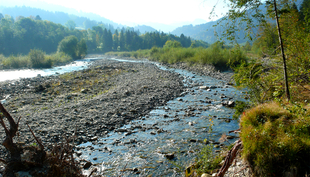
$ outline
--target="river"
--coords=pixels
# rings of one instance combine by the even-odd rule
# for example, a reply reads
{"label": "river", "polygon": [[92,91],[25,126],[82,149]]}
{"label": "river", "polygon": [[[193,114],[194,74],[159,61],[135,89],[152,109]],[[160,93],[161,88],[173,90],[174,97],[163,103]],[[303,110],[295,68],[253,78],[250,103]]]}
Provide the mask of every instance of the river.
{"label": "river", "polygon": [[[86,159],[96,165],[100,174],[108,176],[183,176],[185,167],[193,163],[199,155],[199,151],[208,143],[211,143],[215,150],[220,150],[221,146],[226,146],[235,141],[236,137],[232,136],[228,141],[220,143],[219,140],[223,133],[239,128],[238,121],[231,118],[234,113],[234,109],[226,107],[222,105],[222,101],[229,101],[244,100],[242,92],[229,85],[224,81],[215,79],[207,76],[203,76],[184,70],[167,68],[159,64],[154,63],[161,69],[179,73],[184,79],[184,83],[188,88],[186,92],[180,97],[170,101],[164,106],[156,108],[140,120],[135,120],[124,126],[102,137],[95,143],[90,142],[78,145],[77,150],[83,154],[77,158],[82,159]],[[39,74],[42,76],[58,74],[85,69],[94,58],[81,60],[62,67],[56,67],[51,69],[35,70],[27,70],[5,71],[0,72],[2,76],[0,81],[16,79],[23,77],[34,77]],[[139,62],[141,61],[118,59],[113,59],[124,62]],[[142,125],[145,127],[151,127],[141,129]],[[90,171],[85,171],[86,175]]]}

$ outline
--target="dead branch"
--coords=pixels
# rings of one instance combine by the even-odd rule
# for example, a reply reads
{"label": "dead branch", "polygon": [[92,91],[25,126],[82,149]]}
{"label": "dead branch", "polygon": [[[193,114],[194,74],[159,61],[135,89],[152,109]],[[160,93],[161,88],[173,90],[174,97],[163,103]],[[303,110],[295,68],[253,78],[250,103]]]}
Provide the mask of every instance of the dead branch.
{"label": "dead branch", "polygon": [[240,128],[236,130],[229,131],[229,133],[239,133],[240,132]]}
{"label": "dead branch", "polygon": [[34,133],[28,124],[26,123],[30,131],[35,139],[39,145],[42,151],[43,149],[44,151],[44,147],[40,140],[36,137]]}
{"label": "dead branch", "polygon": [[228,153],[225,159],[225,161],[223,165],[219,171],[216,176],[219,177],[223,177],[226,172],[231,165],[236,156],[238,150],[241,148],[242,144],[241,140],[239,139],[234,146]]}
{"label": "dead branch", "polygon": [[3,144],[6,149],[10,152],[12,158],[20,159],[20,150],[13,142],[13,138],[18,130],[18,126],[20,119],[20,117],[17,124],[15,122],[13,118],[12,117],[3,106],[0,102],[0,112],[2,112],[4,116],[5,117],[6,117],[9,122],[10,126],[10,129],[8,130],[3,120],[3,116],[1,114],[0,117],[0,123],[4,129],[6,134],[6,137],[2,144]]}

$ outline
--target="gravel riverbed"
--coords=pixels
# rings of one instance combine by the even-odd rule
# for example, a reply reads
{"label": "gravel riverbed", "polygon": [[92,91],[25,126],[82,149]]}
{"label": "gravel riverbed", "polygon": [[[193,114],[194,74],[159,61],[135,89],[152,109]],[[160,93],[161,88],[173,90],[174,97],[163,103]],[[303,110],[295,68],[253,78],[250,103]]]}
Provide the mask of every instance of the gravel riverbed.
{"label": "gravel riverbed", "polygon": [[[64,136],[69,137],[77,134],[76,145],[90,141],[95,141],[109,132],[121,127],[134,119],[140,119],[147,114],[153,109],[159,106],[165,105],[168,101],[180,96],[186,89],[183,83],[183,77],[176,73],[159,69],[156,65],[148,62],[123,62],[104,59],[95,61],[86,69],[65,74],[53,76],[29,78],[11,81],[0,82],[0,100],[3,100],[5,107],[15,119],[21,117],[19,129],[19,134],[15,139],[15,141],[27,144],[36,143],[26,124],[27,122],[37,137],[41,139],[46,147],[60,141]],[[232,73],[220,73],[210,66],[198,67],[190,67],[185,64],[166,65],[166,66],[194,71],[199,74],[214,77],[230,83]],[[0,151],[0,156],[4,157],[7,153],[2,145]],[[3,128],[0,128],[0,138],[3,139],[5,134]]]}

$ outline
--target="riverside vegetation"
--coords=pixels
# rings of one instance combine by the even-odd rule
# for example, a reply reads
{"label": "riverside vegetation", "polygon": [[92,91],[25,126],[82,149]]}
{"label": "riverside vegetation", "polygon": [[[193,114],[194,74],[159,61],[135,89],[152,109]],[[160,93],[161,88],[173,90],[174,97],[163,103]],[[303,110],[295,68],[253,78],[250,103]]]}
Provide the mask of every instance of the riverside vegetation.
{"label": "riverside vegetation", "polygon": [[[310,172],[309,164],[310,150],[310,119],[309,108],[310,90],[309,81],[310,75],[309,20],[308,11],[304,10],[309,6],[309,1],[304,1],[300,12],[293,3],[281,7],[287,11],[283,12],[279,21],[282,28],[282,36],[287,59],[288,81],[291,93],[291,98],[288,102],[285,95],[285,87],[282,69],[282,61],[280,54],[279,45],[276,27],[273,23],[266,23],[259,28],[260,33],[256,41],[251,44],[248,42],[243,46],[238,46],[228,49],[220,45],[222,43],[215,43],[206,49],[200,48],[182,48],[178,42],[168,41],[163,48],[158,48],[154,47],[149,50],[142,50],[134,52],[110,53],[107,54],[112,55],[140,58],[146,57],[152,60],[167,63],[185,62],[189,65],[202,64],[213,64],[217,69],[224,70],[229,67],[233,68],[236,87],[242,88],[246,88],[251,96],[249,102],[239,104],[236,117],[240,117],[240,136],[243,146],[241,153],[241,158],[248,162],[253,176],[307,176]],[[212,173],[214,169],[220,161],[216,157],[208,147],[202,150],[203,153],[196,166],[197,170],[188,175],[207,173]]]}
{"label": "riverside vegetation", "polygon": [[[234,78],[236,87],[243,88],[247,88],[251,96],[247,105],[243,104],[238,109],[240,124],[240,138],[243,144],[241,154],[242,158],[248,162],[254,176],[305,176],[310,173],[309,163],[310,153],[310,115],[309,110],[310,88],[309,82],[310,74],[310,66],[309,57],[310,55],[309,0],[304,0],[300,9],[292,3],[281,3],[282,12],[280,17],[279,22],[282,27],[283,42],[287,60],[288,80],[291,92],[291,99],[287,101],[285,95],[285,91],[283,75],[281,70],[282,62],[280,55],[278,38],[275,24],[268,22],[261,24],[259,31],[259,35],[253,43],[247,43],[243,46],[226,47],[223,43],[218,42],[207,48],[196,47],[193,43],[191,47],[182,45],[181,42],[173,39],[167,40],[161,45],[164,47],[156,47],[146,50],[140,50],[131,52],[107,53],[109,55],[113,55],[125,57],[144,58],[169,64],[181,62],[184,62],[191,66],[197,66],[207,64],[211,64],[218,70],[226,70],[230,68],[234,71]],[[197,160],[196,170],[189,175],[215,172],[220,161],[213,153],[210,146],[206,146],[206,149],[202,150],[202,157]],[[100,46],[99,42],[96,49],[103,51],[104,45]],[[127,46],[127,50],[134,50],[134,48]]]}

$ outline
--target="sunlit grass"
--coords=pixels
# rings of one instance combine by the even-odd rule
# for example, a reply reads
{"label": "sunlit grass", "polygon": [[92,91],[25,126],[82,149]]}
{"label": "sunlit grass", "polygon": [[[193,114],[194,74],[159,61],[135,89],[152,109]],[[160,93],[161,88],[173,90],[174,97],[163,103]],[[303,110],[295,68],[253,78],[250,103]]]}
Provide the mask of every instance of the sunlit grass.
{"label": "sunlit grass", "polygon": [[53,66],[62,64],[67,63],[72,61],[72,58],[66,54],[62,53],[55,53],[48,55],[47,55],[43,52],[39,50],[32,50],[33,53],[43,53],[44,57],[37,58],[35,59],[31,59],[30,55],[18,55],[16,56],[12,55],[8,57],[6,57],[2,55],[0,55],[0,69],[11,69],[30,68],[49,68]]}
{"label": "sunlit grass", "polygon": [[207,48],[200,47],[196,48],[169,47],[157,48],[159,47],[154,47],[148,50],[140,50],[132,52],[109,52],[105,54],[122,57],[130,57],[139,59],[140,58],[148,58],[149,60],[172,64],[182,62],[190,64],[190,65],[195,64],[199,64],[203,65],[205,64],[214,65],[217,69],[221,70],[225,70],[229,69],[229,65],[233,65],[238,64],[242,61],[248,60],[243,51],[238,48],[228,49],[224,48],[219,44],[215,44]]}
{"label": "sunlit grass", "polygon": [[309,111],[302,106],[289,104],[282,106],[274,102],[262,104],[245,112],[240,121],[241,127],[241,137],[243,144],[243,157],[249,161],[253,168],[257,176],[283,176],[285,172],[288,172],[292,169],[297,168],[300,176],[310,172],[308,164],[310,157],[310,116]]}

